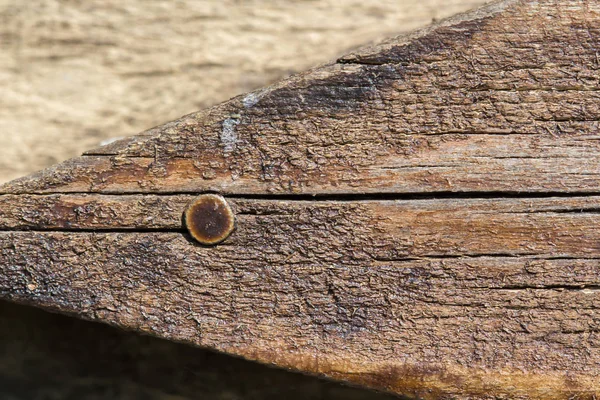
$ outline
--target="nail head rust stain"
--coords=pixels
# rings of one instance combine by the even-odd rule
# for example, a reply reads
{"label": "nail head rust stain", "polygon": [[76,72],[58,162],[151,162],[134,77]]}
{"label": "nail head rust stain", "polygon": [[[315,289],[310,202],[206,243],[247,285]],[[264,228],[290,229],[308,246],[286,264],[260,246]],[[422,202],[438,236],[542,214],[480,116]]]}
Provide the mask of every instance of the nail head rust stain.
{"label": "nail head rust stain", "polygon": [[185,213],[185,221],[187,229],[193,238],[200,243],[206,245],[215,245],[223,241],[230,235],[234,228],[234,215],[230,207],[226,201],[222,196],[214,194],[205,194],[200,196],[191,203]]}

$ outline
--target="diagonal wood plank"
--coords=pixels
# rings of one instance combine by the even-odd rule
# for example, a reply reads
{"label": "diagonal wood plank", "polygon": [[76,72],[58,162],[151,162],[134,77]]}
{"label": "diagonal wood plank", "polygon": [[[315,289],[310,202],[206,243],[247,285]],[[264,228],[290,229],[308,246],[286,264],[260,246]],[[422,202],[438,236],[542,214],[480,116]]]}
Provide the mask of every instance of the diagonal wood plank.
{"label": "diagonal wood plank", "polygon": [[[2,187],[0,199],[0,297],[216,350],[266,363],[417,398],[516,398],[559,399],[600,397],[600,290],[600,160],[598,82],[600,38],[600,5],[590,1],[544,0],[504,0],[421,31],[367,48],[273,86],[167,124]],[[195,243],[185,229],[181,216],[198,193],[224,193],[237,221],[235,231],[221,244],[209,248]]]}
{"label": "diagonal wood plank", "polygon": [[[600,244],[598,197],[381,201],[301,201],[229,199],[237,217],[237,231],[219,247],[199,247],[181,230],[180,211],[194,196],[160,196],[37,195],[4,197],[0,224],[13,231],[0,234],[0,248],[5,261],[0,287],[7,298],[122,326],[266,362],[420,397],[467,394],[477,396],[496,393],[542,398],[554,392],[558,398],[597,387],[598,315],[595,305],[599,300]],[[26,230],[44,228],[49,232]]]}
{"label": "diagonal wood plank", "polygon": [[215,190],[226,193],[379,193],[511,191],[526,192],[594,192],[600,185],[599,97],[598,90],[599,7],[594,1],[541,1],[537,2],[503,1],[415,34],[400,37],[373,49],[366,49],[254,93],[240,96],[212,109],[193,114],[134,137],[36,175],[3,186],[3,193],[55,192],[193,192]]}

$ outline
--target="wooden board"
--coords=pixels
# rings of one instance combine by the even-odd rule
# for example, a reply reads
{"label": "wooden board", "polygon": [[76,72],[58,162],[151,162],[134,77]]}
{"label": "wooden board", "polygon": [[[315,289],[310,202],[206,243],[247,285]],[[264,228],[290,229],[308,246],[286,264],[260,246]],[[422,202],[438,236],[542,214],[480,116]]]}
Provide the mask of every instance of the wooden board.
{"label": "wooden board", "polygon": [[213,106],[240,94],[268,85],[292,74],[336,58],[352,49],[393,35],[423,27],[437,20],[480,6],[486,0],[287,0],[283,1],[261,0],[177,0],[176,4],[169,0],[87,0],[83,2],[48,0],[1,0],[0,6],[0,85],[2,92],[0,99],[0,183],[23,176],[75,156],[105,141],[128,136],[202,108]]}
{"label": "wooden board", "polygon": [[197,348],[112,327],[48,312],[0,300],[0,397],[4,400],[26,400],[43,398],[68,399],[128,400],[136,399],[153,400],[172,400],[221,399],[225,397],[248,400],[278,400],[283,398],[293,400],[317,399],[344,400],[394,400],[395,396],[333,382],[265,366],[205,349]]}
{"label": "wooden board", "polygon": [[230,194],[287,193],[323,194],[332,193],[513,192],[595,192],[600,185],[600,162],[598,72],[598,28],[592,21],[599,15],[594,3],[569,3],[554,2],[513,6],[500,2],[483,11],[445,23],[432,29],[341,58],[337,63],[317,68],[265,89],[241,96],[207,111],[203,111],[100,150],[30,178],[4,186],[5,193],[50,192],[94,192],[113,193],[217,191]]}
{"label": "wooden board", "polygon": [[[531,1],[509,0],[355,53],[262,90],[183,118],[2,187],[0,201],[0,297],[224,352],[278,366],[418,398],[514,398],[559,399],[600,397],[599,277],[600,271],[600,156],[598,95],[600,32],[600,6],[592,2],[557,0]],[[211,191],[224,193],[236,217],[236,231],[221,244],[208,248],[194,243],[182,223],[183,213],[197,194]]]}

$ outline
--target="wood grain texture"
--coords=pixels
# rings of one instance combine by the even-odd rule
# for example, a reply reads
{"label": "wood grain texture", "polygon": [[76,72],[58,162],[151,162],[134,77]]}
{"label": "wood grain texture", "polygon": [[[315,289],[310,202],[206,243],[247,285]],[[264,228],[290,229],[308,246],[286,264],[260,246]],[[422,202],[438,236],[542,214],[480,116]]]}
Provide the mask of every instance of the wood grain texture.
{"label": "wood grain texture", "polygon": [[2,301],[0,305],[0,396],[3,400],[58,399],[65,400],[193,400],[200,399],[263,400],[278,400],[282,398],[293,400],[393,400],[394,396],[332,382],[264,366],[204,349],[196,348],[115,328]]}
{"label": "wood grain texture", "polygon": [[597,135],[600,113],[598,86],[598,6],[595,2],[568,2],[553,1],[536,3],[502,2],[485,10],[407,37],[400,37],[390,44],[341,58],[338,63],[327,65],[153,130],[151,134],[138,136],[59,166],[42,174],[4,186],[4,193],[50,192],[196,192],[209,189],[227,193],[382,193],[510,191],[515,192],[595,192],[600,185],[600,142]]}
{"label": "wood grain texture", "polygon": [[[352,54],[269,87],[99,149],[58,166],[3,186],[0,198],[0,297],[232,354],[270,364],[418,398],[430,399],[451,398],[592,399],[600,396],[600,279],[600,159],[598,86],[600,7],[596,2],[556,0],[504,0],[424,30]],[[194,244],[181,222],[184,211],[199,192],[225,193],[237,220],[234,233],[215,248]]]}
{"label": "wood grain texture", "polygon": [[118,0],[88,0],[84,2],[57,0],[0,0],[0,124],[0,183],[23,176],[80,154],[104,141],[127,136],[202,108],[210,107],[239,94],[259,88],[317,64],[327,62],[356,47],[429,24],[434,19],[439,19],[480,6],[485,0],[291,0],[282,1],[262,0],[241,1],[231,0],[130,0],[126,3]]}
{"label": "wood grain texture", "polygon": [[347,386],[273,368],[206,350],[155,338],[14,304],[0,301],[0,359],[0,397],[4,400],[26,400],[47,398],[70,400],[130,400],[134,399],[157,400],[231,399],[236,400],[277,400],[283,398],[294,400],[393,400],[392,395]]}
{"label": "wood grain texture", "polygon": [[[105,196],[53,195],[22,197],[22,209],[3,206],[2,225],[20,231],[0,233],[1,256],[12,264],[4,266],[0,289],[8,298],[126,327],[283,366],[425,398],[455,395],[556,398],[597,393],[600,338],[598,334],[598,277],[600,266],[598,198],[487,199],[384,201],[328,201],[230,200],[237,219],[237,231],[219,247],[197,247],[181,229],[181,213],[192,196]],[[24,229],[51,229],[47,232],[26,232]],[[99,232],[119,228],[124,232]],[[3,197],[14,206],[15,198]]]}

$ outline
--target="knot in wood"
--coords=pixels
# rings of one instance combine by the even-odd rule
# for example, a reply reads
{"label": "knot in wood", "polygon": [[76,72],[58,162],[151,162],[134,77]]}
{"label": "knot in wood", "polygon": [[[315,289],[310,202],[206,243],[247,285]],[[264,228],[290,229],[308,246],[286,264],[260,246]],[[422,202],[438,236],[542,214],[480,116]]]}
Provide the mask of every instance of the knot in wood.
{"label": "knot in wood", "polygon": [[191,235],[195,240],[204,245],[215,245],[223,241],[230,235],[234,228],[234,214],[226,200],[222,196],[214,194],[205,194],[200,196],[191,203],[185,213],[185,223],[188,230]]}

